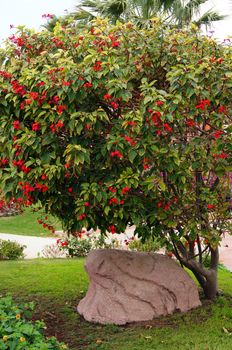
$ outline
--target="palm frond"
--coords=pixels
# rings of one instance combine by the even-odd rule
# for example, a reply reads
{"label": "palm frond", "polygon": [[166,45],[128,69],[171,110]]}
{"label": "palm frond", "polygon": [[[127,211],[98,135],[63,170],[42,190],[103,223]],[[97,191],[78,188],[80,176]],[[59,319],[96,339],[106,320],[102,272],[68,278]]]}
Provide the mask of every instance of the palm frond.
{"label": "palm frond", "polygon": [[194,22],[196,25],[200,27],[202,25],[211,26],[209,25],[213,22],[225,19],[228,16],[218,14],[218,13],[211,10],[210,10],[205,13],[198,19],[195,21]]}

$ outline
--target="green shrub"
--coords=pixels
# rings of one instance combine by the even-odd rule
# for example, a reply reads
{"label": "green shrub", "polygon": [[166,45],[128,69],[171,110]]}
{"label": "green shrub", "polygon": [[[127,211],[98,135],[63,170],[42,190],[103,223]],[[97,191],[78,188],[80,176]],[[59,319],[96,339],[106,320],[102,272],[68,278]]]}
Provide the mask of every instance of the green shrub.
{"label": "green shrub", "polygon": [[141,240],[131,240],[128,245],[129,249],[138,251],[147,252],[153,252],[157,251],[163,247],[162,241],[157,239],[153,238],[155,239],[149,239],[144,243],[143,244]]}
{"label": "green shrub", "polygon": [[19,244],[19,243],[8,240],[0,240],[0,260],[14,260],[25,257],[24,256],[23,251],[26,246],[22,245]]}
{"label": "green shrub", "polygon": [[15,305],[13,301],[11,296],[7,296],[0,299],[0,350],[50,350],[67,349],[66,345],[62,343],[59,343],[55,337],[52,337],[46,340],[42,333],[46,325],[41,321],[36,321],[34,324],[30,321],[26,320],[25,316],[30,317],[34,306],[33,303],[29,303],[19,306]]}
{"label": "green shrub", "polygon": [[93,245],[90,238],[81,238],[73,237],[74,236],[70,237],[65,240],[58,239],[57,241],[58,247],[59,245],[60,250],[65,252],[67,256],[72,257],[80,257],[87,256],[87,255],[93,247]]}

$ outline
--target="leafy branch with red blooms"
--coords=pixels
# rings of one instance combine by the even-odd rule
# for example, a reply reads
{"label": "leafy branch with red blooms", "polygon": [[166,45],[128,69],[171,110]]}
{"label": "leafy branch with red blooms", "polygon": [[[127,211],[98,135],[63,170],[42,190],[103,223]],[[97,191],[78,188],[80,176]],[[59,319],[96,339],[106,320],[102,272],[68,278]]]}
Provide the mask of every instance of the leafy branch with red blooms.
{"label": "leafy branch with red blooms", "polygon": [[[160,237],[167,248],[182,264],[193,272],[208,298],[213,299],[217,293],[218,248],[223,234],[231,231],[231,214],[232,88],[232,56],[231,47],[218,44],[210,38],[201,35],[194,26],[189,31],[165,28],[158,19],[151,20],[151,28],[141,29],[133,25],[121,24],[111,25],[105,20],[98,19],[82,31],[72,26],[56,27],[55,33],[44,31],[37,33],[24,29],[9,39],[0,53],[0,108],[1,112],[0,147],[1,156],[0,165],[1,187],[6,199],[14,198],[26,205],[40,204],[46,211],[59,218],[68,233],[81,232],[83,228],[101,231],[103,236],[108,232],[119,234],[125,232],[127,225],[135,225],[135,233],[144,240]],[[207,252],[211,260],[209,268],[204,263],[204,257]]]}

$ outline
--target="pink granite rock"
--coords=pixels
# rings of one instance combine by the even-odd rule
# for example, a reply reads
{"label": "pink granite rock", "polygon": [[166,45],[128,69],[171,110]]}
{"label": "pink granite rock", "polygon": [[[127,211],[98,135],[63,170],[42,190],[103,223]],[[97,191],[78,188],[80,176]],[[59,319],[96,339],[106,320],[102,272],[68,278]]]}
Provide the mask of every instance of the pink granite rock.
{"label": "pink granite rock", "polygon": [[90,283],[88,291],[86,295],[80,302],[78,306],[78,311],[87,321],[105,324],[116,324],[121,325],[130,322],[150,320],[158,316],[170,314],[177,310],[184,312],[201,305],[197,287],[193,280],[189,276],[175,261],[163,255],[159,254],[144,253],[120,250],[105,249],[91,251],[88,256],[85,267],[90,279]]}

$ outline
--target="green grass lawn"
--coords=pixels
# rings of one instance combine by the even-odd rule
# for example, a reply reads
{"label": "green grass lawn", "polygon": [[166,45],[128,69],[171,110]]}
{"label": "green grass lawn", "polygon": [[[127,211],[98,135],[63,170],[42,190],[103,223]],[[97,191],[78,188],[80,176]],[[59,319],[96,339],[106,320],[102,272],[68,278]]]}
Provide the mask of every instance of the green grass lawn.
{"label": "green grass lawn", "polygon": [[110,325],[104,326],[87,323],[76,313],[76,306],[87,290],[88,284],[88,279],[83,267],[85,259],[65,260],[54,260],[38,259],[30,261],[0,262],[0,294],[11,292],[17,301],[21,302],[34,300],[36,304],[34,318],[44,319],[47,326],[46,335],[56,335],[59,340],[65,341],[72,350],[84,349],[89,350],[93,349],[106,350],[154,350],[158,349],[187,350],[232,350],[232,273],[222,269],[219,272],[219,287],[224,291],[224,295],[219,297],[215,303],[204,302],[202,307],[184,314],[177,313],[168,317],[164,317],[140,324],[133,324],[122,327]]}
{"label": "green grass lawn", "polygon": [[[51,232],[46,229],[41,225],[37,222],[37,218],[41,218],[41,212],[33,212],[31,208],[26,208],[23,214],[18,215],[9,217],[0,217],[0,233],[8,233],[21,235],[42,236],[52,236]],[[48,215],[48,222],[54,225],[56,230],[61,230],[61,224],[51,216]]]}

